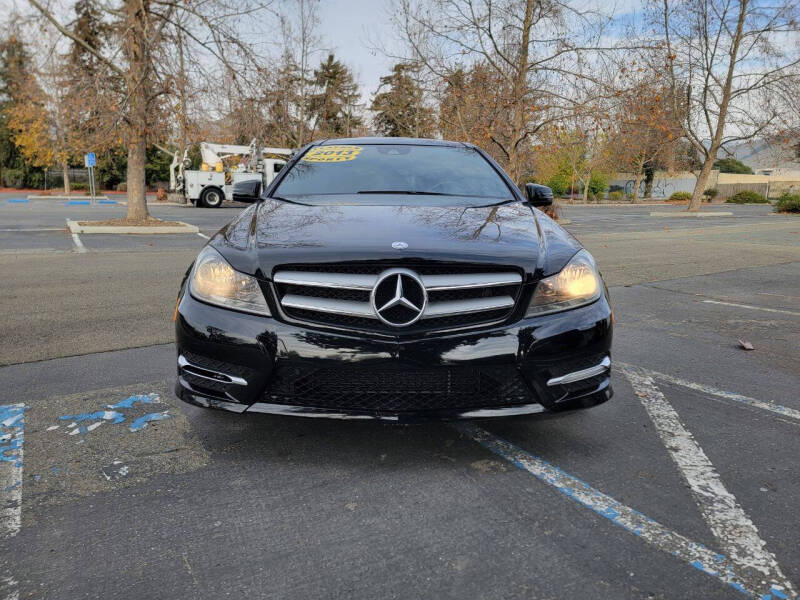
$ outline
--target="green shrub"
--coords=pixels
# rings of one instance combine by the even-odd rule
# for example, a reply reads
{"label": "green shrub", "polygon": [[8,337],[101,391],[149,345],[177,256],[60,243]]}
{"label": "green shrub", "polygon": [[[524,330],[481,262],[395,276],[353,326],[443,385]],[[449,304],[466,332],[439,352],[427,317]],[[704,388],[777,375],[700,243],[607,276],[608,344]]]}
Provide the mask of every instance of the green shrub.
{"label": "green shrub", "polygon": [[608,200],[611,202],[622,202],[625,198],[625,194],[621,191],[617,190],[608,193]]}
{"label": "green shrub", "polygon": [[714,198],[718,196],[719,192],[716,188],[710,188],[708,189],[707,189],[703,192],[703,196],[707,198],[709,202],[710,201],[714,199]]}
{"label": "green shrub", "polygon": [[24,178],[25,187],[40,189],[44,188],[45,179],[44,176],[44,172],[41,170],[31,170],[33,169],[27,171]]}
{"label": "green shrub", "polygon": [[601,196],[608,189],[609,185],[608,181],[609,179],[606,174],[599,172],[592,172],[588,183],[589,193],[595,196]]}
{"label": "green shrub", "polygon": [[73,182],[75,183],[71,183],[71,190],[75,190],[77,191],[84,190],[88,190],[88,185],[87,183],[79,182]]}
{"label": "green shrub", "polygon": [[549,179],[546,185],[552,189],[555,196],[561,196],[569,192],[571,183],[571,178],[569,173],[565,173],[557,173]]}
{"label": "green shrub", "polygon": [[668,199],[668,201],[673,202],[679,202],[690,201],[693,195],[689,192],[681,191],[676,192],[672,193]]}
{"label": "green shrub", "polygon": [[774,210],[775,212],[788,213],[800,213],[800,194],[794,194],[794,195],[786,193],[779,197],[775,205]]}
{"label": "green shrub", "polygon": [[119,191],[123,192],[127,191],[127,184],[126,182],[122,182],[116,185],[116,190]]}
{"label": "green shrub", "polygon": [[727,203],[743,204],[750,203],[768,203],[769,201],[762,195],[750,190],[743,190],[726,199]]}
{"label": "green shrub", "polygon": [[23,169],[3,169],[2,173],[3,185],[7,187],[20,189],[24,187],[24,173]]}

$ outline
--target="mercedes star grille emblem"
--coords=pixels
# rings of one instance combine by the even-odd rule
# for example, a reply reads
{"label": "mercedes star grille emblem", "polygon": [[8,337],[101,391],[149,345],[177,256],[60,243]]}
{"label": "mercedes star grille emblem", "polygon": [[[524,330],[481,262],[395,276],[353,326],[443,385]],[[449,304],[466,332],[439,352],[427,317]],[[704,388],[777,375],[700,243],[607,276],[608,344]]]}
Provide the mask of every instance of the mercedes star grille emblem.
{"label": "mercedes star grille emblem", "polygon": [[426,307],[428,299],[426,290],[419,276],[411,270],[397,268],[387,270],[380,274],[371,294],[371,304],[378,318],[384,323],[393,327],[403,327],[411,325],[421,318]]}

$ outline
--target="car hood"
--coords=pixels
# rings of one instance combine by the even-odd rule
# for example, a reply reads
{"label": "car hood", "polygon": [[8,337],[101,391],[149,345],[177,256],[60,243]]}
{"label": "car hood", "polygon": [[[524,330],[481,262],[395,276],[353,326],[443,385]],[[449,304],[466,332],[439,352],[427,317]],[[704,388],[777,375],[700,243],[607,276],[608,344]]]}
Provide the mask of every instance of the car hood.
{"label": "car hood", "polygon": [[338,198],[336,203],[307,205],[269,199],[247,209],[214,236],[211,242],[237,270],[268,279],[278,265],[291,264],[378,260],[394,261],[407,260],[481,263],[516,267],[529,275],[545,275],[560,268],[581,247],[574,239],[544,214],[521,201],[487,206],[476,199],[473,204],[436,205],[409,203],[398,204],[398,198],[370,198],[370,204],[357,203],[347,204],[346,199]]}

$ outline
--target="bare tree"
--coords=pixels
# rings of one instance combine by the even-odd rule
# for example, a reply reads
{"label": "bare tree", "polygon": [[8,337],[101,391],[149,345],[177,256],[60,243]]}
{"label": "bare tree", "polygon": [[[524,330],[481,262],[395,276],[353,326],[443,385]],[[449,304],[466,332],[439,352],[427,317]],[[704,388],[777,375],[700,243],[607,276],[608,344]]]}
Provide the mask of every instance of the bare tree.
{"label": "bare tree", "polygon": [[[260,15],[268,6],[265,0],[209,0],[202,2],[187,2],[180,0],[120,0],[118,4],[104,2],[99,5],[114,29],[106,49],[96,48],[70,31],[57,17],[58,12],[36,0],[27,1],[59,32],[94,56],[125,84],[115,104],[116,111],[109,116],[108,129],[121,128],[128,155],[127,187],[128,195],[127,218],[132,221],[143,221],[147,219],[145,168],[147,144],[164,138],[171,125],[163,120],[166,114],[165,99],[175,94],[175,78],[169,68],[171,52],[176,39],[181,41],[180,55],[185,60],[181,68],[186,73],[186,58],[193,54],[195,65],[211,62],[218,65],[235,80],[248,66],[258,62],[252,48],[244,39],[242,22]],[[248,78],[240,77],[239,84],[246,84]]]}
{"label": "bare tree", "polygon": [[596,74],[603,71],[606,57],[621,49],[623,45],[604,45],[601,41],[603,17],[573,3],[556,0],[396,0],[394,23],[408,48],[408,56],[402,58],[423,66],[432,74],[452,87],[456,78],[477,64],[491,71],[498,84],[484,91],[498,100],[498,116],[486,138],[500,153],[512,177],[518,180],[524,169],[522,158],[532,135],[564,113],[573,113],[580,101],[573,90],[584,82],[600,82]]}
{"label": "bare tree", "polygon": [[767,134],[774,125],[778,124],[783,107],[775,101],[781,96],[774,93],[787,85],[788,81],[797,79],[800,62],[800,47],[798,43],[798,0],[781,0],[765,3],[748,0],[655,0],[651,6],[653,20],[664,47],[664,65],[670,84],[671,97],[677,115],[679,103],[685,103],[686,111],[682,126],[684,134],[701,158],[703,165],[698,175],[689,210],[698,210],[715,160],[720,149],[727,145]]}
{"label": "bare tree", "polygon": [[612,144],[617,164],[626,169],[632,169],[635,175],[632,202],[638,203],[642,179],[645,178],[645,197],[651,197],[653,175],[656,169],[675,165],[677,150],[683,134],[681,125],[685,115],[684,104],[673,105],[665,78],[649,70],[644,73],[644,77],[639,77],[620,93],[620,102],[613,118]]}

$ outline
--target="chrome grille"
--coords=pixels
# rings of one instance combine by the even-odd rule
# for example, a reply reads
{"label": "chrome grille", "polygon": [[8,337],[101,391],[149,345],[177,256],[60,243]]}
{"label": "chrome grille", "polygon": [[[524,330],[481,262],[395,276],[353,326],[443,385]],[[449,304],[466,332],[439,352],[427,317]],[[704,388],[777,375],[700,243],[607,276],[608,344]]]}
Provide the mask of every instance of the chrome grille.
{"label": "chrome grille", "polygon": [[[515,307],[522,285],[522,277],[519,272],[505,267],[475,265],[351,264],[337,265],[288,265],[277,269],[273,276],[278,301],[285,315],[294,320],[331,326],[343,329],[367,330],[398,334],[403,334],[434,330],[467,328],[508,318]],[[371,295],[383,272],[395,268],[409,269],[418,276],[425,290],[428,300],[419,321],[408,327],[393,327],[380,321],[371,301]]]}

